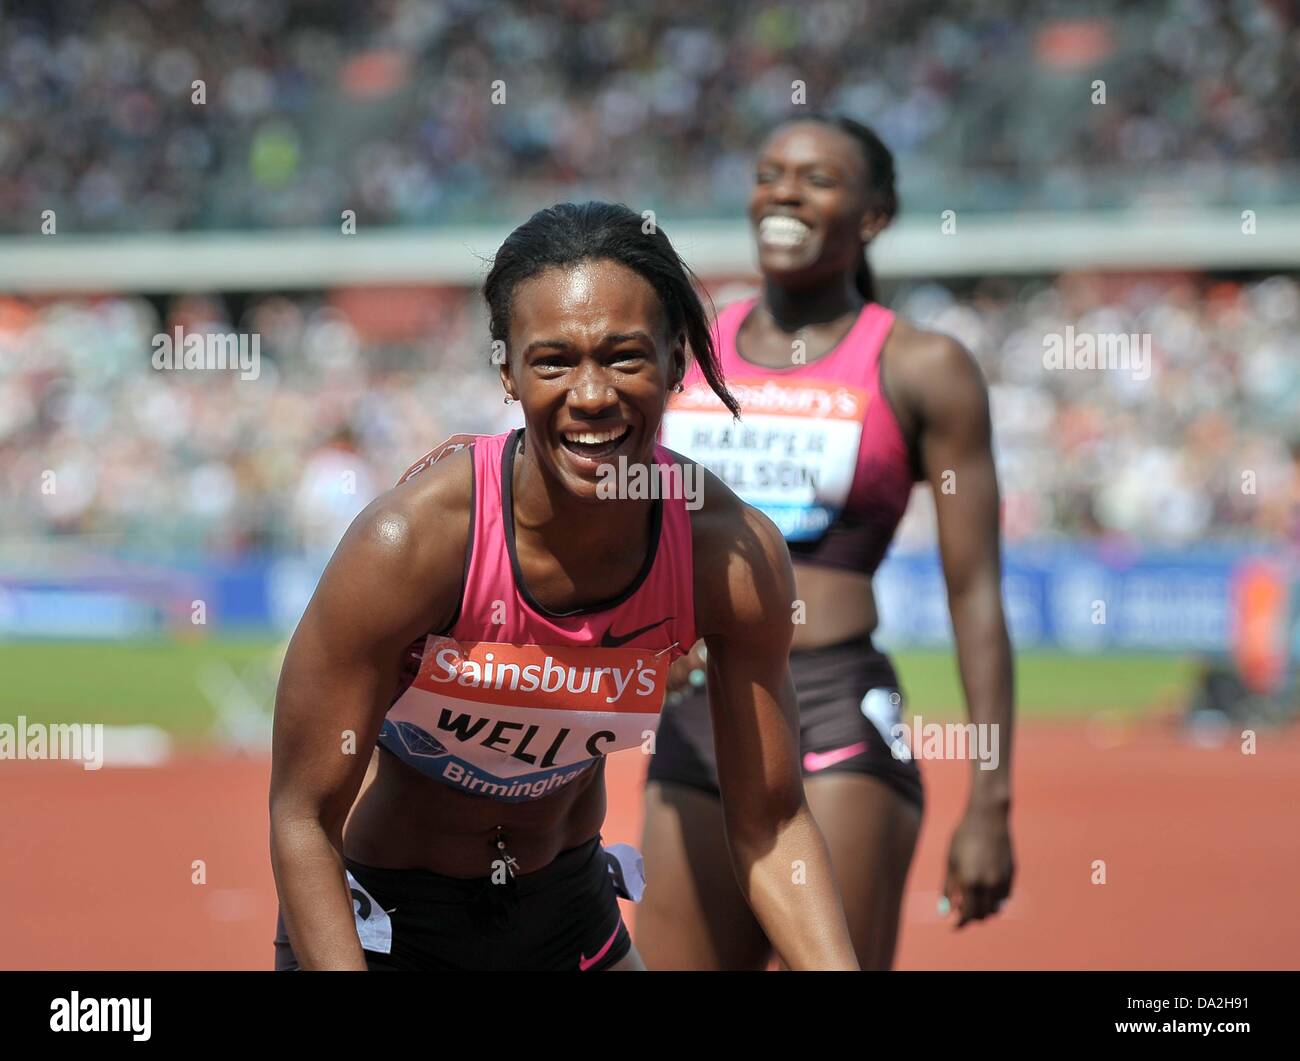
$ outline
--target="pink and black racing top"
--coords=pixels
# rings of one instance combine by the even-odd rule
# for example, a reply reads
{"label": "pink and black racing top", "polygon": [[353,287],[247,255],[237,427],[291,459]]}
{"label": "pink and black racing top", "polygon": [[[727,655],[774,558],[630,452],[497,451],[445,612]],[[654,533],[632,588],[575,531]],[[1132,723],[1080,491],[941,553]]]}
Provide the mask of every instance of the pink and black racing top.
{"label": "pink and black racing top", "polygon": [[692,365],[684,382],[686,389],[671,402],[661,436],[665,445],[709,468],[747,502],[764,511],[781,528],[795,561],[872,574],[879,565],[907,506],[914,480],[908,448],[880,381],[881,351],[893,325],[894,313],[876,303],[865,303],[852,329],[829,353],[811,362],[778,369],[754,364],[740,356],[735,336],[758,300],[753,297],[726,305],[713,325],[725,381],[742,406],[741,420],[736,422],[708,386],[697,366]]}
{"label": "pink and black racing top", "polygon": [[[379,735],[379,744],[432,778],[465,792],[511,802],[538,799],[575,780],[609,752],[643,745],[656,732],[669,664],[695,643],[693,562],[690,517],[683,496],[652,501],[650,542],[644,564],[632,583],[613,599],[566,613],[550,612],[532,597],[523,581],[516,552],[511,488],[514,462],[523,444],[522,428],[496,436],[458,436],[427,454],[402,476],[403,482],[448,454],[469,446],[473,457],[473,508],[462,595],[457,615],[445,630],[430,633],[409,646],[406,668]],[[659,445],[655,462],[672,465],[676,460]]]}

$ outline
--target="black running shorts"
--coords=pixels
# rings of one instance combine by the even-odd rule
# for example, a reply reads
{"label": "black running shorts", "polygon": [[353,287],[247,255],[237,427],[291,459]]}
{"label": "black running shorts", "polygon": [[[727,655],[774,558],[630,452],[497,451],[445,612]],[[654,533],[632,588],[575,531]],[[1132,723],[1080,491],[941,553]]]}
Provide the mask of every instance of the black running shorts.
{"label": "black running shorts", "polygon": [[[860,638],[842,644],[790,653],[790,666],[799,701],[802,767],[805,780],[825,773],[853,772],[878,778],[918,807],[923,807],[923,789],[918,767],[900,742],[901,759],[890,751],[895,741],[890,729],[900,721],[903,704],[897,676],[888,657]],[[711,721],[706,690],[692,687],[679,701],[671,697],[663,710],[647,780],[684,784],[715,796],[719,794]]]}
{"label": "black running shorts", "polygon": [[[534,970],[598,971],[609,968],[628,954],[632,943],[619,909],[610,860],[597,837],[582,846],[565,851],[543,869],[495,883],[491,877],[468,879],[445,877],[423,869],[391,869],[370,867],[346,858],[357,930],[370,971],[467,971]],[[281,915],[275,941],[275,970],[299,969]]]}

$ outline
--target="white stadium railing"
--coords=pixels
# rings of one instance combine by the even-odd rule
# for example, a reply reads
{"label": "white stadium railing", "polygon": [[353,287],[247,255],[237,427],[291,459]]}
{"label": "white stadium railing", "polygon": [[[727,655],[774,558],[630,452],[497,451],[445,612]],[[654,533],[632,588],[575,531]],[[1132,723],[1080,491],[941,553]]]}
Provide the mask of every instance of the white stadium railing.
{"label": "white stadium railing", "polygon": [[[486,262],[507,233],[508,227],[361,228],[350,236],[315,230],[274,230],[250,233],[77,236],[73,234],[0,238],[0,293],[162,292],[319,289],[356,285],[476,284],[486,275]],[[1300,267],[1300,207],[1261,207],[1258,211],[1197,209],[1184,212],[1147,210],[1100,213],[984,214],[903,218],[882,235],[873,249],[873,267],[883,277],[964,276],[1053,273],[1078,269],[1288,269]],[[744,222],[678,223],[660,218],[678,250],[697,273],[709,276],[741,276],[753,270],[751,237]]]}

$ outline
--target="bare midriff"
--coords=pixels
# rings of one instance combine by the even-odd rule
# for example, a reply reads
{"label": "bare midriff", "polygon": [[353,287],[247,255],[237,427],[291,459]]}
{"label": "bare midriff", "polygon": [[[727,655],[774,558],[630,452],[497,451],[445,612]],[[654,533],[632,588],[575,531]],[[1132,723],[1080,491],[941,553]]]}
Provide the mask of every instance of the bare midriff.
{"label": "bare midriff", "polygon": [[513,803],[462,793],[410,767],[378,746],[374,751],[363,783],[344,827],[343,848],[345,856],[365,865],[387,868],[422,868],[449,877],[468,878],[488,876],[493,872],[493,861],[502,857],[497,847],[498,834],[504,837],[505,852],[517,861],[516,872],[526,873],[541,869],[563,851],[580,846],[598,834],[605,815],[604,761],[601,757],[585,774],[542,799]]}
{"label": "bare midriff", "polygon": [[871,578],[866,575],[823,566],[794,562],[797,600],[804,602],[803,623],[796,622],[792,650],[808,650],[842,643],[860,637],[864,642],[877,626],[877,616]]}

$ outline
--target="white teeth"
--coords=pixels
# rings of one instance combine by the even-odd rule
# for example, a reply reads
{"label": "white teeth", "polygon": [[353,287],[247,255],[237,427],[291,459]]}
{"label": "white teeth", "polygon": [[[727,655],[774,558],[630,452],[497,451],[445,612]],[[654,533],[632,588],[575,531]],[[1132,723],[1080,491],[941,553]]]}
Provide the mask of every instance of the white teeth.
{"label": "white teeth", "polygon": [[785,247],[792,247],[803,243],[810,235],[809,227],[797,219],[782,215],[770,215],[762,219],[759,224],[759,237],[761,241],[772,246]]}
{"label": "white teeth", "polygon": [[621,437],[627,428],[621,428],[600,432],[575,432],[569,431],[564,433],[564,437],[570,441],[590,445],[596,445],[613,441]]}

